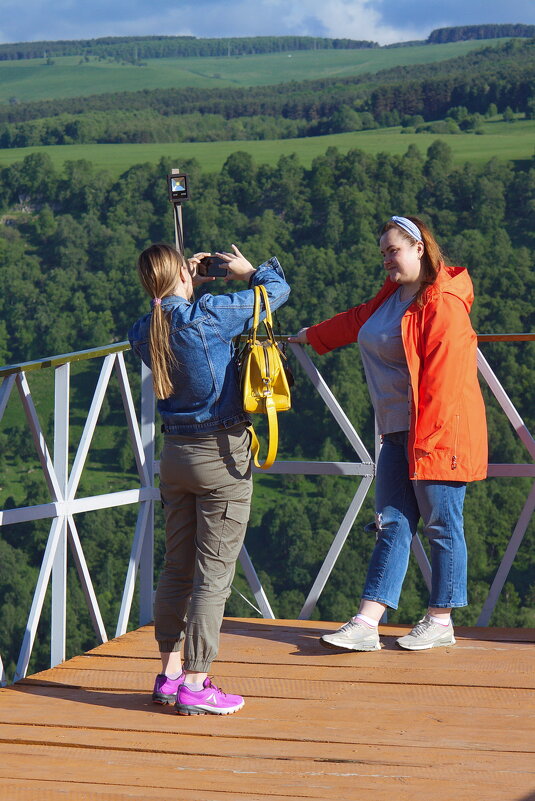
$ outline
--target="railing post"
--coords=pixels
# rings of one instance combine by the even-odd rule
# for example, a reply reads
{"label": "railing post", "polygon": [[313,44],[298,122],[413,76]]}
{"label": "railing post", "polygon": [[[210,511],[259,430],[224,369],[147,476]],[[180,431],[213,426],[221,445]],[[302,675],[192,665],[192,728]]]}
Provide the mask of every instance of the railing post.
{"label": "railing post", "polygon": [[478,626],[488,626],[491,617],[493,613],[504,585],[508,577],[515,558],[535,509],[535,485],[533,485],[514,530],[492,584],[488,595],[476,624]]}
{"label": "railing post", "polygon": [[[66,637],[67,547],[67,515],[62,515],[58,522],[60,529],[58,544],[52,567],[51,608],[51,640],[50,663],[52,668],[65,660]],[[54,446],[54,468],[63,497],[67,496],[68,476],[69,416],[69,398],[70,364],[68,363],[55,368]]]}
{"label": "railing post", "polygon": [[[154,544],[154,501],[149,501],[149,509],[139,568],[139,590],[140,594],[139,607],[139,619],[140,625],[145,625],[153,620]],[[151,486],[154,486],[155,428],[155,401],[152,384],[152,373],[146,365],[142,362],[141,379],[141,438],[145,456],[146,466]]]}

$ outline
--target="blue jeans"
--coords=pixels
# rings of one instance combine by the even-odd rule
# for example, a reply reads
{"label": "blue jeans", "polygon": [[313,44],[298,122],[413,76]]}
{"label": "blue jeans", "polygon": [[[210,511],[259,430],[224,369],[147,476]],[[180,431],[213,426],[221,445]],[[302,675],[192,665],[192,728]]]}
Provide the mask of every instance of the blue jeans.
{"label": "blue jeans", "polygon": [[440,608],[467,606],[466,580],[467,572],[467,554],[463,526],[463,506],[467,483],[423,480],[410,481],[407,453],[408,431],[384,435],[376,473],[376,544],[369,566],[362,599],[380,602],[396,610],[409,559],[411,542],[421,516],[424,526],[424,534],[428,537],[431,551],[432,584],[429,606]]}

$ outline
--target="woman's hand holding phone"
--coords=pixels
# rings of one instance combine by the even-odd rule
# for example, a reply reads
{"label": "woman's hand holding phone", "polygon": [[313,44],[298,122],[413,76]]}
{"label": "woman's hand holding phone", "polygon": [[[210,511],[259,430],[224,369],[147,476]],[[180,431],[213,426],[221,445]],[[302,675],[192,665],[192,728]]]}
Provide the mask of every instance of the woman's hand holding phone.
{"label": "woman's hand holding phone", "polygon": [[219,252],[215,254],[225,261],[228,269],[228,273],[225,280],[248,280],[257,271],[248,260],[241,253],[233,243],[232,247],[233,253],[227,253]]}
{"label": "woman's hand holding phone", "polygon": [[199,266],[203,258],[209,257],[212,254],[204,252],[195,253],[194,256],[187,260],[188,267],[192,280],[193,287],[198,286],[215,280],[215,278],[211,276],[201,275],[199,272]]}

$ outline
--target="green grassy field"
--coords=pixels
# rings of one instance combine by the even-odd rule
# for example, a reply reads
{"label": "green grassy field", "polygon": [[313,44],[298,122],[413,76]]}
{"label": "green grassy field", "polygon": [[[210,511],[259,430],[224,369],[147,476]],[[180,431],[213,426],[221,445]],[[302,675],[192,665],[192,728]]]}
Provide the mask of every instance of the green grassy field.
{"label": "green grassy field", "polygon": [[47,65],[44,59],[0,61],[0,103],[7,103],[12,98],[24,101],[74,97],[125,91],[136,91],[145,89],[194,87],[199,88],[240,87],[277,84],[283,82],[356,75],[375,72],[388,68],[435,62],[460,56],[479,48],[500,43],[501,39],[468,41],[440,45],[354,50],[324,50],[222,58],[218,57],[154,59],[145,62],[145,66],[93,60],[81,63],[79,56],[53,58],[53,65]]}
{"label": "green grassy field", "polygon": [[157,163],[162,157],[174,159],[178,168],[187,159],[196,158],[205,172],[218,172],[229,155],[237,151],[249,152],[257,164],[276,164],[280,156],[296,153],[303,165],[308,167],[316,157],[332,146],[344,152],[357,148],[372,155],[382,152],[399,155],[405,153],[410,144],[415,144],[424,156],[430,144],[438,139],[445,142],[452,150],[455,163],[471,162],[483,163],[493,158],[504,160],[530,160],[535,154],[535,120],[518,120],[514,123],[488,122],[484,124],[484,135],[465,134],[453,135],[421,134],[402,134],[400,127],[300,139],[249,141],[233,141],[206,143],[108,144],[45,146],[0,150],[0,167],[8,166],[35,152],[48,153],[55,167],[60,169],[66,161],[85,159],[117,177],[136,163]]}

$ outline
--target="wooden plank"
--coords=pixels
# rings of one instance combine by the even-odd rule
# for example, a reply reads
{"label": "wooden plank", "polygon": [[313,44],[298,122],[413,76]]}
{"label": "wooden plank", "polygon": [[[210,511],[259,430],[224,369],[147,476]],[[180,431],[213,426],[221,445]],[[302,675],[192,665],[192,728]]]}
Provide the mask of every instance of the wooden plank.
{"label": "wooden plank", "polygon": [[[335,630],[347,621],[330,622],[307,620],[292,621],[277,619],[277,620],[254,618],[225,618],[222,629],[225,633],[240,630],[261,634],[264,630],[270,628],[275,631],[281,629],[299,630],[320,636],[326,631]],[[527,642],[535,642],[535,628],[471,627],[455,627],[456,636],[480,641]],[[379,631],[386,636],[398,637],[407,634],[412,626],[404,624],[381,624]],[[147,625],[138,630],[141,634],[151,636],[153,632],[152,625]]]}
{"label": "wooden plank", "polygon": [[179,717],[171,708],[152,705],[150,697],[154,675],[159,666],[151,625],[105,644],[87,654],[0,691],[0,799],[10,801],[169,799],[170,793],[182,801],[297,801],[302,798],[348,801],[452,801],[533,801],[535,782],[535,695],[532,691],[535,659],[532,631],[464,629],[455,647],[414,654],[400,650],[393,640],[409,629],[390,625],[381,632],[386,646],[380,653],[348,654],[322,649],[316,640],[323,631],[335,629],[338,624],[313,621],[234,620],[225,621],[216,673],[226,691],[244,693],[247,704],[238,715]]}
{"label": "wooden plank", "polygon": [[[19,693],[2,691],[9,697],[1,702],[2,721],[22,723],[31,703],[31,723],[38,724],[62,725],[72,719],[72,708],[76,708],[76,725],[86,728],[164,732],[176,731],[209,734],[215,737],[223,732],[238,737],[261,737],[271,739],[390,744],[400,743],[422,747],[427,745],[432,732],[439,732],[442,748],[463,748],[481,750],[504,750],[503,743],[507,741],[507,750],[535,753],[535,713],[519,708],[515,710],[475,709],[467,720],[466,709],[433,705],[426,708],[404,703],[402,698],[395,704],[380,706],[377,696],[351,693],[325,702],[318,698],[311,701],[287,697],[282,705],[279,698],[247,698],[245,707],[238,715],[222,719],[216,716],[196,716],[189,718],[178,717],[172,708],[163,709],[152,704],[147,696],[138,694],[89,692],[64,688],[59,694],[55,688],[35,687]],[[315,724],[311,730],[308,725],[313,720]]]}
{"label": "wooden plank", "polygon": [[[221,680],[222,687],[252,697],[271,697],[286,698],[290,690],[293,699],[334,698],[345,692],[378,692],[375,684],[356,680],[359,674],[352,668],[314,668],[274,665],[243,664],[237,663],[217,663],[217,681]],[[110,690],[129,691],[150,696],[155,675],[159,668],[159,661],[155,660],[153,669],[149,671],[145,662],[129,662],[127,670],[117,670],[117,659],[89,657],[76,657],[60,666],[20,682],[17,686],[41,686],[90,689],[104,691]],[[491,687],[464,687],[462,692],[456,687],[430,684],[414,685],[406,683],[403,687],[403,699],[408,703],[426,703],[428,699],[432,704],[445,705],[457,704],[459,708],[487,707],[500,709],[506,706],[520,704],[526,709],[535,709],[535,694],[524,689]],[[393,704],[398,702],[400,695],[399,685],[383,683],[379,691],[381,703]]]}
{"label": "wooden plank", "polygon": [[[246,626],[230,625],[236,621],[225,620],[218,661],[236,660],[232,652],[236,647],[245,652],[263,650],[266,641],[273,643],[265,657],[270,661],[274,654],[286,653],[293,656],[305,654],[331,656],[337,652],[322,648],[318,641],[322,633],[336,629],[338,624],[327,623],[318,628],[316,621],[296,621],[294,625],[280,625],[282,621],[254,620]],[[457,646],[418,652],[419,656],[448,652],[454,653],[462,648],[484,653],[490,650],[507,652],[509,643],[522,644],[528,649],[535,641],[535,629],[509,630],[509,637],[505,637],[504,630],[488,630],[477,628],[468,630],[456,630]],[[139,639],[132,637],[132,632],[89,651],[88,654],[140,658],[153,658],[157,654],[152,625],[139,629]],[[389,654],[406,654],[411,653],[397,647],[395,639],[411,630],[406,627],[379,627],[384,648],[379,652],[371,652],[367,654],[344,654],[350,656],[375,656]]]}
{"label": "wooden plank", "polygon": [[[372,683],[469,686],[535,689],[535,648],[527,644],[517,644],[513,651],[510,646],[499,646],[482,650],[457,646],[420,652],[413,652],[398,650],[357,653],[337,652],[317,646],[315,650],[304,654],[295,644],[275,643],[267,646],[263,643],[228,640],[233,635],[227,635],[227,641],[222,645],[220,656],[213,666],[214,675],[218,675],[224,662],[252,666],[252,676],[260,664],[276,667],[283,673],[303,680],[312,675],[316,678],[322,678],[322,671],[330,669],[330,681],[355,681]],[[47,671],[18,683],[27,685],[42,682],[62,682],[61,672],[52,674]]]}
{"label": "wooden plank", "polygon": [[[301,637],[313,641],[321,636],[324,632],[336,630],[342,623],[332,622],[272,620],[256,618],[224,618],[222,629],[223,635],[234,633],[276,641]],[[468,640],[474,644],[520,642],[535,643],[535,628],[514,629],[483,627],[455,627],[455,635],[458,640]],[[104,653],[111,654],[128,649],[129,644],[137,646],[139,657],[154,655],[155,646],[153,625],[149,624],[99,646],[88,653]],[[380,634],[390,643],[397,637],[407,634],[411,627],[406,625],[390,625],[380,626]]]}
{"label": "wooden plank", "polygon": [[[61,785],[59,781],[53,786],[50,781],[15,779],[0,779],[0,798],[4,801],[61,801],[169,801],[169,793],[157,788],[147,787],[137,788],[130,786],[116,787],[112,789],[106,785],[99,785],[87,782],[77,782],[75,786]],[[215,790],[203,791],[197,789],[191,790],[180,787],[176,796],[177,801],[236,801],[238,795],[230,796],[227,792]],[[253,790],[247,789],[247,795],[239,795],[245,801],[291,801],[289,795],[259,794]],[[388,801],[386,795],[376,796],[377,801]]]}
{"label": "wooden plank", "polygon": [[[494,770],[500,772],[533,772],[531,754],[506,751],[477,751],[460,748],[445,749],[432,743],[417,750],[411,746],[358,743],[334,743],[253,737],[234,738],[222,732],[216,736],[195,735],[187,731],[177,731],[172,733],[160,732],[157,739],[157,753],[247,758],[261,760],[281,759],[289,762],[303,760],[335,762],[341,764],[364,762],[369,765],[385,765],[409,767],[417,762],[438,764],[437,770]],[[79,748],[153,753],[155,749],[154,738],[147,737],[146,732],[77,728],[65,726],[27,725],[2,723],[0,743],[35,746],[60,745]]]}
{"label": "wooden plank", "polygon": [[[459,779],[456,768],[426,761],[403,769],[400,765],[379,764],[369,765],[356,760],[350,764],[325,761],[252,760],[248,758],[227,758],[174,754],[105,751],[93,753],[74,748],[4,745],[0,777],[11,778],[9,770],[24,771],[25,779],[43,781],[52,774],[62,783],[94,782],[112,786],[151,787],[164,791],[195,790],[224,790],[233,796],[246,797],[247,785],[252,783],[256,791],[265,795],[273,792],[295,798],[359,798],[358,793],[384,788],[385,782],[390,784],[396,798],[452,799],[455,795]],[[504,799],[513,789],[517,796],[533,789],[533,773],[526,768],[526,772],[516,772],[512,778],[510,771],[466,769],[462,778],[465,798],[473,798],[472,793],[486,794],[482,797]]]}

